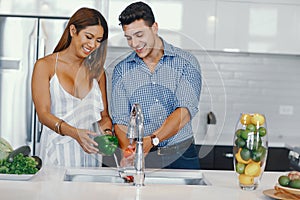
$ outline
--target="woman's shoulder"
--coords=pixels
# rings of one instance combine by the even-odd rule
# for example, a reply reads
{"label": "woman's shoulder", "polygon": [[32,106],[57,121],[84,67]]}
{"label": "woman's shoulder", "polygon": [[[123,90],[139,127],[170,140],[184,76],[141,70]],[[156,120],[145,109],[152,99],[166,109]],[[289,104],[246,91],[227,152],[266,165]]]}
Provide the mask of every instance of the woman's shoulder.
{"label": "woman's shoulder", "polygon": [[55,54],[50,54],[48,55],[38,59],[35,64],[34,69],[35,67],[35,71],[38,71],[40,73],[45,73],[49,75],[49,77],[52,77],[55,71],[55,66],[56,58]]}
{"label": "woman's shoulder", "polygon": [[48,70],[54,69],[56,60],[55,54],[50,54],[48,55],[38,59],[35,64],[35,67],[41,67],[45,70],[46,69],[50,69]]}
{"label": "woman's shoulder", "polygon": [[50,54],[45,56],[41,58],[39,58],[36,62],[36,64],[48,64],[55,63],[55,54]]}

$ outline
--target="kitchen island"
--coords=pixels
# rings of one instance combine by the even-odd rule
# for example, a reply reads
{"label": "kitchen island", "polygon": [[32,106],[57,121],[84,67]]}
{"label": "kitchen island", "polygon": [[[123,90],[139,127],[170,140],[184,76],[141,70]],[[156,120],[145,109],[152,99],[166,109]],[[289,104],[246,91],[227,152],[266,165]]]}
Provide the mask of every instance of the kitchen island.
{"label": "kitchen island", "polygon": [[271,199],[263,194],[263,191],[267,189],[272,189],[276,183],[279,176],[283,174],[283,172],[264,172],[261,183],[255,191],[244,191],[239,188],[236,182],[237,178],[234,171],[200,170],[207,181],[208,181],[209,185],[183,185],[149,184],[142,187],[136,187],[131,185],[119,183],[80,182],[72,182],[64,181],[65,170],[60,168],[50,168],[44,167],[38,174],[31,179],[26,181],[8,180],[0,180],[0,189],[1,199],[6,200],[57,200],[61,199],[80,200],[106,199],[135,200],[171,199],[173,200],[210,199],[252,200],[257,199],[266,200]]}

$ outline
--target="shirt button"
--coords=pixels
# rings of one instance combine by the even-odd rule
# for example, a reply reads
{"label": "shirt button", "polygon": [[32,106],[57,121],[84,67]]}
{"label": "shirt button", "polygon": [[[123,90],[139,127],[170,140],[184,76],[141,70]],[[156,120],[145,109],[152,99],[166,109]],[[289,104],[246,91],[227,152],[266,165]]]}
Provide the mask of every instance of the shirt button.
{"label": "shirt button", "polygon": [[155,99],[156,102],[158,102],[158,99]]}
{"label": "shirt button", "polygon": [[156,82],[152,82],[152,84],[156,84]]}

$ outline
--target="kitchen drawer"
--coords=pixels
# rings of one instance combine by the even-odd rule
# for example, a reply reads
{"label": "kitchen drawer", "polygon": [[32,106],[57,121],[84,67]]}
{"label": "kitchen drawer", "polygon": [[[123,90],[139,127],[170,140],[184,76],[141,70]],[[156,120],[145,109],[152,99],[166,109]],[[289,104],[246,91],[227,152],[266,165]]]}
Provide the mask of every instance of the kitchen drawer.
{"label": "kitchen drawer", "polygon": [[[233,163],[233,157],[232,146],[224,146],[196,145],[196,147],[199,152],[200,168],[206,170],[234,170]],[[288,149],[284,148],[269,147],[268,152],[268,156],[265,171],[288,171],[293,169],[291,165],[288,157],[289,151]],[[116,166],[113,156],[103,156],[103,166],[114,167]],[[120,158],[119,148],[116,153],[119,160]]]}
{"label": "kitchen drawer", "polygon": [[[283,148],[269,147],[268,152],[268,156],[265,171],[288,171],[293,169],[290,164],[289,157],[288,159],[289,150],[285,148]],[[233,161],[232,147],[230,146],[215,146],[214,151],[214,169],[217,170],[234,170]]]}
{"label": "kitchen drawer", "polygon": [[200,167],[201,169],[210,170],[214,169],[214,146],[208,145],[201,145],[203,146],[198,145],[196,146],[199,153]]}
{"label": "kitchen drawer", "polygon": [[268,152],[268,156],[266,165],[265,170],[268,171],[287,171],[291,170],[289,158],[288,159],[289,150],[285,148],[283,148],[269,147]]}
{"label": "kitchen drawer", "polygon": [[232,170],[234,169],[233,164],[233,147],[231,146],[215,146],[214,153],[214,169],[217,170]]}

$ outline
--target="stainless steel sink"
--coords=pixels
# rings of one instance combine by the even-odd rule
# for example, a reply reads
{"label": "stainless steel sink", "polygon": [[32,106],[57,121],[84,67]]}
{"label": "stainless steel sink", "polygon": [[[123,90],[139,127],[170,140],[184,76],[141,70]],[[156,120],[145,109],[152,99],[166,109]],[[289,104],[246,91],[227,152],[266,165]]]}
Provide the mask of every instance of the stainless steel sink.
{"label": "stainless steel sink", "polygon": [[[178,170],[172,169],[173,170],[160,169],[150,170],[145,170],[145,182],[144,180],[145,185],[152,184],[164,184],[187,185],[209,185],[209,183],[203,176],[202,172],[197,170]],[[113,183],[120,183],[129,184],[125,179],[120,177],[118,170],[113,168],[100,168],[96,169],[67,169],[64,177],[64,181],[79,182],[92,182]]]}

